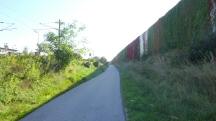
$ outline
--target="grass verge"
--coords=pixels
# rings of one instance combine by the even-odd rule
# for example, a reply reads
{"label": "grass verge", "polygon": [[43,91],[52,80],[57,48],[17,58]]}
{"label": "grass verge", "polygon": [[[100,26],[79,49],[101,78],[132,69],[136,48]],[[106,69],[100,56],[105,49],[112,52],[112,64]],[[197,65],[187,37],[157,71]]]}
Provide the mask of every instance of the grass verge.
{"label": "grass verge", "polygon": [[65,69],[58,72],[50,72],[41,76],[40,76],[38,67],[35,59],[31,57],[27,57],[21,60],[16,57],[11,58],[9,57],[5,57],[0,60],[0,101],[0,121],[11,121],[18,120],[40,107],[59,95],[89,79],[94,77],[104,71],[106,67],[102,67],[97,68],[91,65],[89,68],[84,67],[81,62],[76,61],[67,66]]}
{"label": "grass verge", "polygon": [[198,65],[194,65],[189,63],[183,63],[179,65],[174,65],[169,62],[161,57],[157,56],[158,57],[149,57],[149,59],[141,62],[137,62],[123,63],[117,66],[120,70],[121,80],[122,92],[126,109],[128,121],[216,121],[216,67],[215,63],[204,62]]}

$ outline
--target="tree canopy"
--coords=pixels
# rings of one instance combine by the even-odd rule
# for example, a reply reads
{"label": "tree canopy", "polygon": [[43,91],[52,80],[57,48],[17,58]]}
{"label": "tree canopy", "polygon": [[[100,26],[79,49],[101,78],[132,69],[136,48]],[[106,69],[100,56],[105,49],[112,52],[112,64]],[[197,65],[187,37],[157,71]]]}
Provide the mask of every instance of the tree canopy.
{"label": "tree canopy", "polygon": [[53,56],[55,60],[55,67],[58,69],[64,68],[72,59],[77,59],[81,58],[81,54],[83,54],[78,52],[84,52],[82,51],[77,51],[75,50],[79,50],[76,45],[77,41],[80,41],[77,38],[78,34],[84,30],[85,28],[85,26],[81,25],[81,26],[77,24],[77,22],[76,21],[71,24],[61,23],[62,29],[57,31],[59,31],[59,34],[57,34],[53,32],[49,32],[45,35],[46,37],[45,41],[41,42],[43,43],[38,44],[38,51],[40,52],[44,52],[51,56]]}

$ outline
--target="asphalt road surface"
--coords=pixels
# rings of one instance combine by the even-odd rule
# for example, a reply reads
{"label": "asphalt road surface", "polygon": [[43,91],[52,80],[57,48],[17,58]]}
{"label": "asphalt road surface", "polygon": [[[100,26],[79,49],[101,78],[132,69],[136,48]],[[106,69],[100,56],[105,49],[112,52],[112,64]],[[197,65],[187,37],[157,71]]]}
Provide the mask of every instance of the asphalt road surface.
{"label": "asphalt road surface", "polygon": [[93,79],[88,81],[58,97],[48,103],[25,117],[20,121],[125,121],[125,117],[124,115],[122,102],[120,90],[120,80],[118,70],[114,66],[110,65],[106,71],[100,75]]}

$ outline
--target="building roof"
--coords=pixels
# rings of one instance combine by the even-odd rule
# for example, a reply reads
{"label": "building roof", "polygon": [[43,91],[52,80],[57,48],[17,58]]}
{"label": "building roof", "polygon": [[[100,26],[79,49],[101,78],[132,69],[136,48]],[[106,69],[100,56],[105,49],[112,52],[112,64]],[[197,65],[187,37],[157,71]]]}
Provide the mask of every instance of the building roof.
{"label": "building roof", "polygon": [[[11,49],[7,48],[8,51],[19,51],[15,49]],[[7,49],[5,48],[4,48],[0,47],[0,49]]]}

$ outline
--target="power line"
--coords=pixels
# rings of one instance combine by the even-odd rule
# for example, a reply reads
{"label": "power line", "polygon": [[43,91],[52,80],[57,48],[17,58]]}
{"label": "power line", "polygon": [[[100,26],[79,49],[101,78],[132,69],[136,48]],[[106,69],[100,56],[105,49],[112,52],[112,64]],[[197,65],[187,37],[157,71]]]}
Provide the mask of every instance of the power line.
{"label": "power line", "polygon": [[58,34],[59,40],[58,40],[60,44],[61,38],[61,25],[65,23],[63,22],[59,19],[57,22],[53,22],[58,24],[58,28],[53,27],[44,23],[39,23],[42,25],[46,27],[49,27],[49,29],[53,29],[58,30]]}
{"label": "power line", "polygon": [[33,29],[32,28],[33,32],[37,33],[38,37],[38,44],[39,42],[39,34],[40,32],[38,31],[44,31],[54,29],[52,28],[44,28],[40,29]]}
{"label": "power line", "polygon": [[7,18],[9,18],[13,20],[14,21],[15,21],[24,27],[29,30],[32,30],[30,26],[25,23],[27,22],[23,22],[16,18],[8,15],[1,12],[0,11],[0,15],[5,16]]}
{"label": "power line", "polygon": [[49,25],[48,26],[46,22],[46,24],[44,23],[40,23],[40,25],[42,25],[46,27],[48,27],[48,29],[53,29],[58,30],[58,28],[53,27]]}
{"label": "power line", "polygon": [[[5,16],[10,18],[14,20],[27,28],[31,30],[32,28],[28,25],[26,23],[31,20],[25,21],[26,19],[26,17],[24,21],[23,19],[21,21],[20,18],[22,18],[24,17],[19,17],[19,19],[18,18],[17,20],[18,16],[15,16],[11,17],[13,16],[8,16],[8,13],[6,13],[6,15],[3,11],[3,14],[1,11],[1,14],[5,15]],[[17,13],[17,10],[9,7],[5,5],[1,6],[2,9],[8,9],[6,10],[10,12],[9,13],[14,13],[12,14]]]}
{"label": "power line", "polygon": [[[31,31],[33,30],[34,33],[35,32],[36,33],[33,29],[31,28],[33,27],[30,27],[30,26],[26,24],[27,23],[22,21],[18,19],[17,19],[14,17],[8,15],[1,12],[0,11],[1,14],[0,15],[2,15],[13,20],[17,20],[15,21],[18,22],[20,25],[28,30],[32,30]],[[38,43],[39,41],[39,34],[38,32],[37,34],[38,38],[37,36],[38,39]],[[11,31],[13,29],[17,29],[15,28],[13,28],[8,31]],[[0,29],[0,31],[1,31],[1,30]],[[2,31],[3,31],[3,30],[2,29]]]}
{"label": "power line", "polygon": [[0,22],[2,24],[9,24],[5,27],[0,29],[0,31],[10,31],[15,29],[17,28],[12,28],[12,26],[16,24],[12,23]]}
{"label": "power line", "polygon": [[[0,8],[4,9],[8,9],[6,10],[9,11],[9,12],[14,14],[15,13],[19,14],[18,10],[20,9],[15,9],[4,4],[0,6]],[[32,20],[28,20],[25,18],[25,19],[21,19],[22,23],[24,22],[25,23],[31,21],[32,21]],[[33,16],[32,15],[31,18],[32,19],[32,17],[33,17],[34,21],[36,19],[38,19],[36,20],[41,19],[42,16],[39,17]],[[24,18],[22,16],[19,17]],[[17,17],[19,16],[14,16]],[[28,21],[24,21],[26,20]]]}

